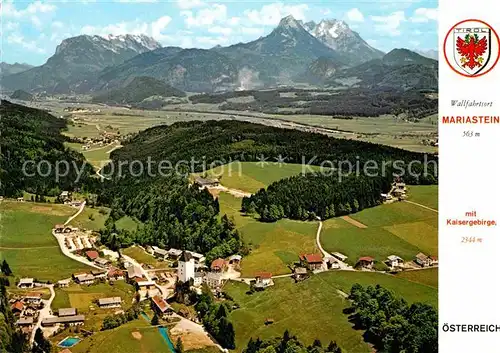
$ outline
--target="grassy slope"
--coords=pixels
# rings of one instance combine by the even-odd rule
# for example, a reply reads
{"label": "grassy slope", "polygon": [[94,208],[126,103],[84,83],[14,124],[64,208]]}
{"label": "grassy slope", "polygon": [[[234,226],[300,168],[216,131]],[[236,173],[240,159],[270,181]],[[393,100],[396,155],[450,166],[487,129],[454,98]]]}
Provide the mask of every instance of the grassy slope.
{"label": "grassy slope", "polygon": [[61,253],[56,239],[52,236],[51,231],[54,224],[64,222],[75,210],[63,205],[26,203],[3,201],[0,207],[2,215],[2,249],[0,253],[0,258],[7,260],[16,277],[34,277],[41,280],[49,280],[54,281],[69,277],[74,272],[85,270],[89,268],[68,258]]}
{"label": "grassy slope", "polygon": [[303,166],[300,164],[289,164],[285,163],[279,164],[272,163],[275,161],[270,161],[264,165],[257,162],[233,162],[207,171],[206,175],[210,177],[215,177],[220,178],[222,185],[231,188],[253,193],[261,189],[278,180],[299,174],[304,172],[317,171],[321,168],[317,166]]}
{"label": "grassy slope", "polygon": [[438,268],[430,268],[425,270],[413,271],[407,271],[397,274],[397,276],[406,279],[410,281],[421,283],[438,289]]}
{"label": "grassy slope", "polygon": [[105,207],[95,208],[85,207],[84,211],[74,219],[71,223],[71,225],[84,229],[88,229],[97,231],[104,228],[105,222],[109,215],[109,209]]}
{"label": "grassy slope", "polygon": [[251,254],[245,257],[242,263],[242,276],[252,276],[261,271],[269,271],[276,275],[291,272],[286,265],[298,260],[298,255],[303,252],[311,252],[316,251],[315,238],[317,227],[317,223],[284,220],[274,223],[262,223],[250,217],[244,216],[238,211],[242,200],[222,192],[219,196],[219,201],[222,214],[226,213],[235,220],[235,223],[242,235],[244,240],[252,246],[252,250]]}
{"label": "grassy slope", "polygon": [[[240,283],[232,282],[227,285],[225,289],[241,307],[230,314],[236,331],[237,351],[243,350],[250,337],[269,338],[282,335],[285,329],[289,329],[307,344],[311,344],[314,339],[318,338],[324,343],[335,339],[345,351],[359,353],[370,352],[369,346],[364,342],[360,331],[353,330],[351,325],[342,310],[349,306],[349,302],[337,293],[339,289],[347,293],[355,282],[364,285],[374,285],[378,283],[387,288],[394,291],[397,295],[405,297],[409,302],[424,301],[437,306],[437,289],[432,288],[392,276],[374,273],[365,273],[343,271],[339,272],[329,272],[314,276],[303,282],[295,284],[292,280],[287,278],[275,280],[275,286],[263,292],[258,292],[252,295],[247,295],[248,286]],[[267,327],[264,323],[267,318],[272,318],[275,322]]]}
{"label": "grassy slope", "polygon": [[[137,353],[169,352],[168,346],[155,327],[153,327],[142,318],[132,321],[112,330],[100,331],[71,348],[72,353],[102,352],[111,353],[124,353],[122,352]],[[132,332],[138,332],[142,336],[141,339],[137,339],[132,336]]]}
{"label": "grassy slope", "polygon": [[409,200],[437,210],[438,208],[438,185],[431,185],[429,186],[408,186],[409,194]]}

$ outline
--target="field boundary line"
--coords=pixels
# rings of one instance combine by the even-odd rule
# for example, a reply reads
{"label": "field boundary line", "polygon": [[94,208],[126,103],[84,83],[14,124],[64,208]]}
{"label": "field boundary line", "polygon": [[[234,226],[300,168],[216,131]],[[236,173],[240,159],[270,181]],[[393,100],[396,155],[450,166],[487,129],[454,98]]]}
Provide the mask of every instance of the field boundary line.
{"label": "field boundary line", "polygon": [[427,209],[436,213],[439,213],[439,211],[430,207],[411,201],[407,200],[404,200],[405,202],[419,206],[423,208]]}
{"label": "field boundary line", "polygon": [[0,247],[0,250],[22,250],[27,249],[25,250],[38,249],[44,249],[55,248],[59,248],[59,246],[55,245],[53,246],[49,246],[31,247]]}
{"label": "field boundary line", "polygon": [[365,229],[369,227],[366,225],[354,219],[347,215],[345,216],[340,217],[345,221],[354,226],[361,229]]}

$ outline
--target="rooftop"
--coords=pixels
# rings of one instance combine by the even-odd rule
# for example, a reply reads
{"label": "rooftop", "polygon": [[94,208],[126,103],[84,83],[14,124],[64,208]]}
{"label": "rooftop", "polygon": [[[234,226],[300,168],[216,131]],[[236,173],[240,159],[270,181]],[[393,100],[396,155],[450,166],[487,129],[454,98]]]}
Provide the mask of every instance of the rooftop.
{"label": "rooftop", "polygon": [[219,258],[215,260],[214,260],[211,265],[211,269],[219,269],[223,268],[225,264],[225,260],[220,258]]}
{"label": "rooftop", "polygon": [[360,257],[358,261],[361,262],[372,262],[375,260],[371,257],[367,256],[363,257]]}
{"label": "rooftop", "polygon": [[91,250],[86,252],[86,256],[90,259],[94,260],[98,258],[99,257],[99,253],[96,251]]}
{"label": "rooftop", "polygon": [[21,278],[19,281],[19,285],[24,284],[33,284],[34,280],[33,278]]}
{"label": "rooftop", "polygon": [[301,256],[300,254],[300,259],[305,261],[310,264],[315,263],[321,263],[323,262],[323,258],[321,254],[302,254]]}
{"label": "rooftop", "polygon": [[272,273],[268,272],[260,272],[262,273],[257,273],[255,277],[257,278],[264,279],[271,279],[272,277]]}
{"label": "rooftop", "polygon": [[117,304],[121,304],[122,300],[121,297],[110,297],[108,298],[102,298],[98,300],[99,305],[104,305]]}
{"label": "rooftop", "polygon": [[159,296],[154,296],[152,299],[152,300],[156,306],[162,313],[166,311],[169,307],[167,303],[164,299]]}
{"label": "rooftop", "polygon": [[390,255],[389,257],[388,255],[388,259],[391,261],[403,261],[401,260],[403,259],[398,256],[394,255]]}
{"label": "rooftop", "polygon": [[77,322],[86,320],[84,315],[73,315],[75,316],[55,317],[46,318],[42,320],[42,324],[51,324],[62,323]]}
{"label": "rooftop", "polygon": [[131,266],[127,268],[128,277],[131,278],[137,277],[142,278],[142,273],[141,269],[136,266]]}
{"label": "rooftop", "polygon": [[16,324],[21,325],[30,325],[34,323],[33,317],[21,317],[16,323]]}

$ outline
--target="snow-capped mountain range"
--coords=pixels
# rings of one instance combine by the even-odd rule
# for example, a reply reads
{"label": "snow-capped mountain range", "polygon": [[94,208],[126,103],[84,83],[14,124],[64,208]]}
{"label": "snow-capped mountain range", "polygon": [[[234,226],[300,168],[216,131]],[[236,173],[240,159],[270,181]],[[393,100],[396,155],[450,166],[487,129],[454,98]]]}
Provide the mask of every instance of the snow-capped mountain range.
{"label": "snow-capped mountain range", "polygon": [[382,57],[384,54],[383,52],[370,46],[366,41],[361,38],[359,34],[351,29],[345,21],[333,19],[326,20],[323,20],[318,23],[311,21],[302,24],[305,29],[316,38],[329,47],[339,53],[346,54],[355,62],[359,60],[366,61],[373,59]]}

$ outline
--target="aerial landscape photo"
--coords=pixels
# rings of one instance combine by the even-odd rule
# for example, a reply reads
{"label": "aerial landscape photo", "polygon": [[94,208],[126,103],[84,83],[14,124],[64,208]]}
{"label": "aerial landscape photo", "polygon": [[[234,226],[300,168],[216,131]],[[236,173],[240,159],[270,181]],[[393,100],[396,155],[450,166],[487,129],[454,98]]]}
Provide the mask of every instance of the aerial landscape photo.
{"label": "aerial landscape photo", "polygon": [[5,1],[1,3],[2,57],[0,64],[0,353],[71,353],[433,353],[438,351],[438,68],[437,1],[219,1],[192,0],[40,1]]}

